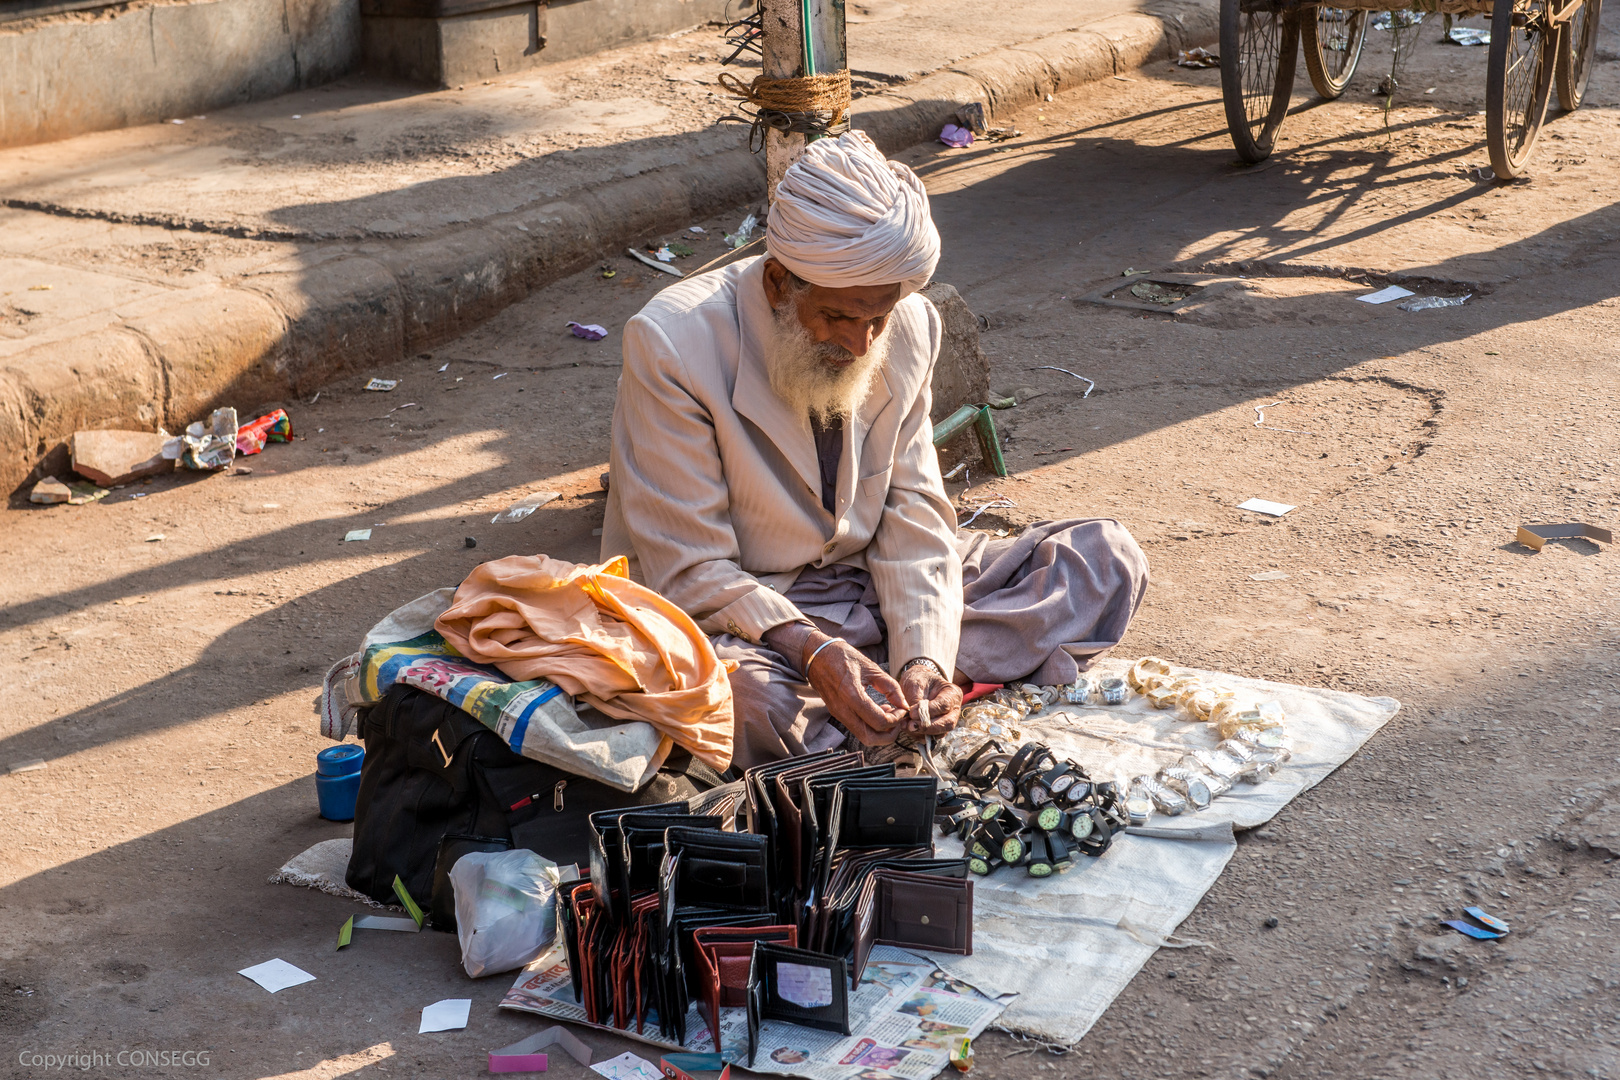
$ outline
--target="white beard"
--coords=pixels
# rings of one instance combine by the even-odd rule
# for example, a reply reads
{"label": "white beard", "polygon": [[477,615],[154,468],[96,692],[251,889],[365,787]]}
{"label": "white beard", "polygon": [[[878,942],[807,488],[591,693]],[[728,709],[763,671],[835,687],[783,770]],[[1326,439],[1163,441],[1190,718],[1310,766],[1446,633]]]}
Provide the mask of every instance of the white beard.
{"label": "white beard", "polygon": [[845,359],[851,354],[838,344],[815,342],[797,316],[794,303],[787,302],[774,312],[774,332],[765,344],[765,359],[771,387],[791,407],[824,428],[853,416],[867,398],[888,356],[891,339],[886,328],[873,342],[867,353],[840,368],[832,361]]}

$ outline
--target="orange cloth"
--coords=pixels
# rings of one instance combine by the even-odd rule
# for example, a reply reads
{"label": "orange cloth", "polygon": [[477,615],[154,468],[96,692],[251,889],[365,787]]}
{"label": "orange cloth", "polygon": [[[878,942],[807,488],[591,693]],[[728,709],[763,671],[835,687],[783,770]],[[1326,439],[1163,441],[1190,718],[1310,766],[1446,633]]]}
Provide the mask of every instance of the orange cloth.
{"label": "orange cloth", "polygon": [[459,653],[473,661],[492,664],[515,680],[550,679],[563,690],[615,719],[644,720],[719,772],[730,766],[733,746],[733,705],[727,667],[717,656],[709,640],[688,615],[653,590],[629,580],[624,557],[593,567],[538,556],[512,556],[477,566],[456,591],[453,603],[437,620],[434,627]]}

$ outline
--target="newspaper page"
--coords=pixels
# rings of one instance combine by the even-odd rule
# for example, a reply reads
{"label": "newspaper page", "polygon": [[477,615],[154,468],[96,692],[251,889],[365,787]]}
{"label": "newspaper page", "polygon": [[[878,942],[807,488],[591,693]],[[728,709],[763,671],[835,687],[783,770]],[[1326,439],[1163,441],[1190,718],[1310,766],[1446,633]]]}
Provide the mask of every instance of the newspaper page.
{"label": "newspaper page", "polygon": [[[752,1071],[827,1080],[930,1080],[949,1064],[950,1049],[964,1038],[975,1038],[996,1019],[1011,1000],[1011,994],[998,999],[944,973],[927,957],[889,946],[875,946],[860,983],[850,998],[851,1036],[775,1021],[762,1022]],[[565,953],[557,948],[523,970],[500,1006],[615,1032],[665,1049],[701,1053],[716,1052],[707,1022],[694,1004],[686,1020],[687,1044],[681,1047],[660,1038],[655,1014],[646,1015],[641,1032],[587,1023],[583,1009],[575,1000]],[[746,1065],[747,1025],[745,1008],[722,1008],[719,1027],[725,1056]]]}

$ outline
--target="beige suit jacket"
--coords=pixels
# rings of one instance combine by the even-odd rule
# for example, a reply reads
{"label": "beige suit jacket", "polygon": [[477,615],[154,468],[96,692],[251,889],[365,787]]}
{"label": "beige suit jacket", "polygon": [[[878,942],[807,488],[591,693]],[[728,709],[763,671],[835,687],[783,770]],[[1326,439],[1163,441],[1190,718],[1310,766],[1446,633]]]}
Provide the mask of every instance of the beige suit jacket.
{"label": "beige suit jacket", "polygon": [[602,557],[629,556],[634,577],[672,600],[711,634],[728,632],[754,643],[773,626],[804,617],[783,594],[805,568],[843,563],[870,571],[887,628],[891,669],[921,655],[953,670],[962,614],[961,562],[955,547],[955,512],[945,492],[932,442],[930,378],[943,332],[938,314],[922,295],[911,295],[896,306],[887,331],[894,336],[888,361],[858,417],[845,425],[834,516],[822,504],[818,460],[809,419],[794,413],[771,388],[760,348],[771,331],[772,314],[763,287],[763,259],[755,258],[667,287],[627,324],[612,432],[611,480],[602,540]]}

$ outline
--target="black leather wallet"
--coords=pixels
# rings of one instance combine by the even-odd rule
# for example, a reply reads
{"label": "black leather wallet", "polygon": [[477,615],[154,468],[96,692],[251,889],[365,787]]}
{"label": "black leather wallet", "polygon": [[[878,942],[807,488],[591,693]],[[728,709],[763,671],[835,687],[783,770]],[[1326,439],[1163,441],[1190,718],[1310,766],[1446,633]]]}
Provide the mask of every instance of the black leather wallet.
{"label": "black leather wallet", "polygon": [[677,802],[598,811],[588,815],[590,842],[588,859],[589,876],[608,912],[615,921],[622,921],[628,917],[629,898],[615,896],[623,877],[622,856],[622,836],[619,830],[619,819],[628,814],[658,813],[683,816],[688,814],[687,803]]}
{"label": "black leather wallet", "polygon": [[666,831],[664,864],[670,872],[661,872],[660,889],[667,890],[663,909],[671,913],[678,907],[704,907],[746,912],[772,911],[771,881],[767,861],[767,839],[762,836],[671,826]]}
{"label": "black leather wallet", "polygon": [[671,826],[718,831],[723,828],[723,817],[636,812],[624,814],[619,820],[620,852],[614,866],[621,872],[614,886],[631,898],[643,893],[657,890],[659,885],[659,870],[664,852],[666,830]]}
{"label": "black leather wallet", "polygon": [[965,861],[961,877],[908,872],[886,867],[874,870],[864,884],[855,915],[855,935],[850,976],[852,989],[858,983],[873,945],[888,945],[964,955],[972,954],[972,915],[973,883],[966,875]]}
{"label": "black leather wallet", "polygon": [[752,1067],[757,1051],[759,1025],[766,1020],[777,1020],[849,1035],[848,967],[844,958],[758,941],[753,948],[747,995],[748,1062]]}

